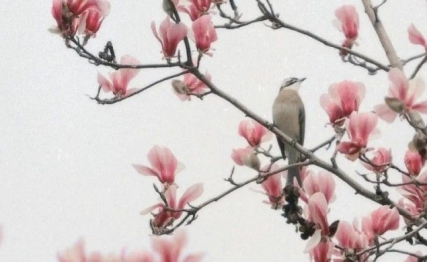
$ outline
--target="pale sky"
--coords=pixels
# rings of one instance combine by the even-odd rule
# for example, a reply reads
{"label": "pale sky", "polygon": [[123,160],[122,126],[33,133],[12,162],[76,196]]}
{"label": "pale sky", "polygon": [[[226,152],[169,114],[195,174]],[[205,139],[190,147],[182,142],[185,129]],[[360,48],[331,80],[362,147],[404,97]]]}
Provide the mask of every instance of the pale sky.
{"label": "pale sky", "polygon": [[[137,174],[130,164],[148,164],[146,154],[153,145],[167,146],[186,167],[175,179],[182,191],[196,182],[203,182],[205,191],[196,204],[211,198],[230,187],[223,179],[228,176],[234,163],[230,156],[232,148],[247,146],[245,140],[238,136],[237,128],[244,115],[226,102],[211,95],[202,101],[193,98],[191,102],[182,102],[173,94],[170,82],[166,82],[121,103],[102,106],[86,97],[97,92],[97,72],[108,73],[110,68],[95,67],[66,48],[61,38],[48,32],[55,22],[50,13],[51,1],[4,1],[0,8],[3,20],[0,39],[2,54],[0,85],[0,221],[4,234],[0,249],[0,261],[56,261],[56,253],[73,245],[80,238],[84,238],[87,250],[119,254],[124,247],[128,250],[150,249],[148,216],[140,216],[140,211],[158,201],[152,186],[156,179]],[[368,90],[360,111],[370,111],[387,93],[388,81],[385,72],[370,77],[365,70],[341,62],[338,52],[305,36],[286,30],[274,31],[260,23],[237,30],[219,30],[213,57],[203,57],[202,71],[208,70],[215,84],[263,117],[271,121],[271,107],[281,82],[286,76],[307,77],[300,91],[306,106],[307,117],[306,146],[310,148],[333,135],[333,130],[324,124],[329,120],[319,104],[319,97],[333,83],[348,80],[363,82]],[[202,210],[197,220],[185,229],[190,236],[186,252],[206,252],[205,261],[308,261],[308,255],[303,253],[305,242],[300,239],[293,226],[286,224],[280,213],[261,203],[265,197],[248,189],[260,189],[259,185],[251,185]],[[104,22],[96,38],[89,41],[87,48],[95,53],[101,50],[108,40],[112,41],[118,58],[129,53],[143,63],[162,63],[161,47],[150,31],[151,20],[159,24],[165,17],[159,0],[111,0],[111,12]],[[276,10],[286,22],[311,31],[337,44],[345,38],[332,24],[335,9],[345,3],[352,3],[358,8],[361,26],[357,50],[387,64],[384,53],[359,1],[329,0],[325,1],[292,0],[284,1],[272,1]],[[406,0],[405,2],[389,1],[381,8],[380,14],[401,59],[422,53],[422,48],[409,43],[406,30],[411,22],[427,37],[427,6],[424,0]],[[337,200],[330,205],[330,222],[338,219],[350,221],[375,209],[378,205],[355,196],[351,188],[337,179]],[[375,141],[371,145],[391,147],[396,164],[401,165],[407,142],[396,143],[396,134],[412,135],[412,130],[398,120],[391,126],[381,123],[382,138]],[[129,87],[142,87],[179,69],[165,70],[150,69],[141,71]],[[255,0],[236,1],[245,20],[259,14]],[[365,171],[358,162],[352,163],[340,156],[338,160],[357,180],[354,170]],[[255,175],[249,168],[237,167],[235,178],[243,180]],[[320,157],[328,160],[332,151],[319,150]],[[379,261],[400,261],[401,257],[388,256]],[[277,142],[273,139],[265,145],[273,144],[274,153],[278,154]],[[427,67],[418,74],[427,80]],[[410,74],[416,64],[411,64],[406,72]],[[398,201],[398,195],[391,189],[390,194]],[[216,18],[216,24],[224,23]]]}

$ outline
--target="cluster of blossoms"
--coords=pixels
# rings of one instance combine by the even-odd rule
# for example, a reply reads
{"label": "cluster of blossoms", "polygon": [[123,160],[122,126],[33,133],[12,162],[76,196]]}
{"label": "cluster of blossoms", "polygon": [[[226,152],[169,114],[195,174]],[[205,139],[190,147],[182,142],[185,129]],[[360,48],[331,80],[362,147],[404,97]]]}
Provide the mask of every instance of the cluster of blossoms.
{"label": "cluster of blossoms", "polygon": [[[308,222],[314,227],[314,232],[307,244],[306,250],[310,255],[314,261],[332,261],[332,256],[336,256],[333,261],[347,261],[346,258],[351,257],[356,257],[356,253],[375,245],[376,239],[391,230],[396,230],[399,226],[400,215],[396,207],[391,209],[387,206],[382,206],[373,211],[362,219],[361,227],[359,228],[357,220],[354,221],[352,225],[346,221],[338,221],[338,227],[334,229],[334,225],[329,223],[328,219],[329,205],[334,198],[335,185],[331,174],[321,171],[316,178],[310,173],[303,182],[305,194],[309,195],[304,197],[307,204],[304,212]],[[367,254],[359,256],[359,261],[365,261]],[[315,190],[309,189],[314,186]],[[308,178],[311,182],[306,182]]]}
{"label": "cluster of blossoms", "polygon": [[200,197],[203,192],[203,185],[199,183],[193,185],[188,188],[178,200],[176,192],[178,187],[175,183],[175,177],[178,172],[183,169],[183,165],[179,163],[169,148],[157,146],[154,146],[148,153],[147,157],[152,167],[135,164],[133,166],[138,173],[147,176],[155,176],[162,185],[162,193],[167,203],[161,202],[150,207],[141,212],[141,214],[148,214],[154,211],[154,218],[151,222],[151,225],[160,232],[170,226],[172,226],[175,220],[179,219],[182,213],[182,209],[186,207],[188,203],[193,201]]}
{"label": "cluster of blossoms", "polygon": [[186,13],[189,15],[192,22],[191,30],[189,35],[195,43],[197,50],[201,53],[205,53],[209,54],[211,48],[211,44],[217,40],[217,36],[216,31],[212,22],[212,17],[209,13],[209,11],[215,4],[219,4],[218,1],[206,0],[191,0],[190,2],[179,0],[173,0],[174,7],[170,6],[170,2],[165,0],[163,6],[165,11],[168,15],[161,23],[157,32],[155,22],[152,22],[151,27],[153,33],[162,45],[162,51],[165,58],[169,59],[175,56],[178,44],[187,36],[189,30],[183,22],[176,23],[170,19],[173,17],[173,9],[176,9],[177,11]]}
{"label": "cluster of blossoms", "polygon": [[85,34],[87,38],[95,35],[98,31],[104,19],[109,13],[110,9],[110,3],[106,0],[53,0],[52,10],[52,14],[57,23],[57,27],[52,31],[60,33],[63,37],[73,37],[76,33]]}
{"label": "cluster of blossoms", "polygon": [[151,239],[152,251],[134,251],[130,252],[123,250],[120,255],[111,254],[109,255],[103,255],[102,253],[98,252],[87,253],[82,240],[77,241],[74,246],[58,254],[58,262],[156,262],[160,261],[165,262],[197,262],[202,261],[204,254],[202,253],[196,253],[184,255],[182,253],[187,241],[186,234],[181,230],[177,230],[173,236],[152,236]]}

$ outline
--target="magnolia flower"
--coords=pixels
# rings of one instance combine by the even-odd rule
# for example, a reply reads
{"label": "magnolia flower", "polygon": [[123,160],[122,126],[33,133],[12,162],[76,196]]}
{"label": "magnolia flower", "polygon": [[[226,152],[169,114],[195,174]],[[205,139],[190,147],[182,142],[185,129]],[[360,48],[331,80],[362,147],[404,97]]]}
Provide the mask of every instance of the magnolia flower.
{"label": "magnolia flower", "polygon": [[217,40],[217,36],[216,31],[212,22],[212,17],[209,15],[203,15],[194,21],[192,25],[192,29],[194,36],[194,41],[196,42],[196,46],[199,51],[203,53],[207,53],[210,49],[211,48],[211,44]]}
{"label": "magnolia flower", "polygon": [[177,10],[188,14],[189,15],[191,20],[194,21],[198,18],[208,13],[212,3],[211,0],[190,0],[190,4],[188,5],[178,5]]}
{"label": "magnolia flower", "polygon": [[325,197],[323,193],[317,192],[309,197],[308,202],[308,216],[307,220],[313,222],[315,226],[316,231],[307,243],[305,251],[309,251],[319,244],[323,236],[328,236],[330,231],[329,230],[329,225],[327,216],[328,212],[328,204]]}
{"label": "magnolia flower", "polygon": [[[98,72],[98,79],[97,77],[98,82],[101,86],[104,92],[111,92],[115,95],[123,97],[132,93],[134,89],[128,89],[128,85],[131,80],[139,73],[139,69],[127,68],[122,68],[114,72],[109,73],[109,80]],[[137,65],[141,63],[138,60],[129,55],[125,55],[120,59],[120,64],[125,65]]]}
{"label": "magnolia flower", "polygon": [[178,161],[169,148],[165,147],[161,147],[156,145],[148,152],[147,157],[152,167],[150,167],[143,165],[133,164],[133,166],[137,172],[143,175],[152,176],[156,176],[161,183],[165,184],[173,184],[175,180],[175,175],[183,169],[183,165]]}
{"label": "magnolia flower", "polygon": [[365,87],[362,83],[358,82],[348,81],[344,81],[339,83],[333,84],[329,87],[328,94],[323,94],[320,98],[320,103],[323,108],[329,116],[330,124],[340,126],[344,124],[345,117],[347,117],[354,111],[358,111],[361,102],[364,98],[365,94]]}
{"label": "magnolia flower", "polygon": [[[206,85],[195,76],[190,73],[186,73],[184,77],[183,81],[179,80],[173,80],[172,85],[174,90],[176,94],[182,101],[191,100],[191,94],[196,95],[201,95],[207,92],[209,89]],[[211,76],[208,72],[204,75],[210,82],[211,80]]]}
{"label": "magnolia flower", "polygon": [[176,24],[172,22],[168,15],[159,26],[159,32],[157,32],[154,20],[151,24],[151,28],[154,35],[162,45],[162,51],[165,57],[165,58],[169,59],[175,55],[178,44],[186,37],[188,30],[184,23],[180,23]]}
{"label": "magnolia flower", "polygon": [[369,170],[374,171],[378,173],[381,173],[385,171],[391,163],[392,159],[391,150],[386,148],[380,147],[373,153],[374,157],[370,159],[370,162],[372,162],[372,165],[367,163],[362,163],[363,166]]}
{"label": "magnolia flower", "polygon": [[109,14],[110,4],[107,0],[53,0],[52,9],[51,11],[53,16],[57,23],[57,28],[51,31],[60,33],[65,37],[73,36],[78,32],[86,34],[88,36],[94,36],[99,29],[104,18]]}
{"label": "magnolia flower", "polygon": [[382,104],[375,106],[374,110],[380,118],[389,123],[393,122],[397,115],[403,115],[410,111],[415,111],[426,114],[427,112],[427,99],[417,103],[415,99],[419,98],[425,89],[424,82],[419,78],[409,81],[408,80],[400,69],[392,68],[388,74],[389,79],[391,82],[389,89],[389,96],[385,98],[385,104]]}
{"label": "magnolia flower", "polygon": [[400,216],[398,211],[396,207],[391,209],[387,206],[382,206],[372,212],[368,217],[364,217],[362,221],[362,227],[364,231],[368,238],[369,243],[372,244],[376,236],[382,235],[388,231],[397,229],[399,226],[399,222]]}
{"label": "magnolia flower", "polygon": [[339,246],[343,248],[348,250],[352,250],[356,252],[368,247],[369,243],[368,244],[368,239],[364,232],[362,232],[356,228],[355,222],[352,226],[348,221],[340,221],[338,226],[337,231],[334,236],[337,240]]}
{"label": "magnolia flower", "polygon": [[[188,203],[193,201],[200,197],[204,190],[202,183],[197,183],[187,189],[181,197],[180,199],[177,198],[176,193],[177,186],[173,184],[167,187],[166,191],[164,192],[164,196],[167,202],[169,209],[176,210],[180,210],[184,208]],[[145,215],[155,210],[157,210],[156,214],[154,214],[154,218],[152,222],[152,225],[157,228],[164,228],[168,226],[173,224],[173,222],[181,216],[182,212],[180,211],[172,211],[164,210],[166,206],[165,203],[161,202],[147,208],[140,213],[143,215]]]}
{"label": "magnolia flower", "polygon": [[423,162],[421,156],[418,152],[409,150],[407,150],[406,154],[405,152],[404,161],[405,165],[408,171],[411,176],[417,176],[420,172],[423,166]]}
{"label": "magnolia flower", "polygon": [[[276,209],[281,208],[284,203],[283,192],[282,193],[283,188],[281,180],[282,176],[287,173],[283,172],[280,172],[270,176],[265,180],[261,183],[261,186],[264,191],[263,193],[268,196],[268,201],[263,201],[264,203],[269,204],[270,204],[273,209]],[[269,168],[269,172],[273,172],[278,170],[279,168],[278,164],[274,164]],[[270,166],[268,165],[269,166],[263,168],[263,170],[268,170],[266,169]]]}
{"label": "magnolia flower", "polygon": [[251,147],[255,147],[259,146],[262,142],[269,140],[271,137],[271,133],[262,125],[256,121],[252,119],[247,119],[241,121],[238,128],[239,135],[245,138]]}
{"label": "magnolia flower", "polygon": [[414,44],[423,46],[427,52],[427,42],[423,35],[420,32],[414,25],[415,24],[411,24],[408,28],[408,37],[411,43]]}
{"label": "magnolia flower", "polygon": [[371,135],[375,130],[378,121],[378,117],[373,113],[358,113],[354,112],[350,115],[349,120],[346,124],[346,128],[351,141],[343,141],[337,146],[337,150],[341,153],[346,154],[347,158],[353,161],[358,158],[360,152],[366,148],[368,140]]}
{"label": "magnolia flower", "polygon": [[331,261],[331,257],[333,253],[334,244],[328,239],[327,239],[323,241],[322,241],[315,246],[311,251],[310,249],[310,256],[313,262],[329,262]]}
{"label": "magnolia flower", "polygon": [[[335,10],[335,15],[338,20],[334,21],[337,28],[344,33],[345,37],[346,38],[342,44],[342,46],[347,48],[351,48],[358,36],[359,24],[359,17],[355,7],[352,5],[344,5]],[[344,51],[340,51],[340,54],[344,56],[348,54]]]}
{"label": "magnolia flower", "polygon": [[187,243],[187,238],[185,233],[181,230],[176,230],[172,236],[163,235],[161,236],[153,236],[151,239],[152,246],[154,251],[158,254],[159,260],[155,261],[170,262],[201,262],[203,258],[204,254],[202,253],[196,253],[190,254],[183,256],[183,250]]}
{"label": "magnolia flower", "polygon": [[309,172],[303,181],[303,187],[304,191],[301,192],[300,199],[307,203],[309,198],[316,193],[319,192],[323,194],[328,204],[332,202],[335,198],[335,182],[332,174],[329,172],[320,169],[316,175],[314,172]]}

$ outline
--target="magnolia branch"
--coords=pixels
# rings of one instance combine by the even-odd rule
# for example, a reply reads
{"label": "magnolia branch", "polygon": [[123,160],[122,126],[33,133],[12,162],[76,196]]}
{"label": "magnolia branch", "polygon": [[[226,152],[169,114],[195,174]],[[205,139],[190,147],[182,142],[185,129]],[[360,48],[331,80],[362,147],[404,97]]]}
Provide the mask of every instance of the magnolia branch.
{"label": "magnolia branch", "polygon": [[189,72],[187,71],[182,71],[184,72],[177,73],[160,79],[136,91],[126,95],[127,96],[117,96],[111,99],[102,99],[99,97],[100,93],[101,85],[99,88],[96,96],[94,97],[89,97],[93,100],[97,101],[98,103],[103,105],[114,104],[118,102],[122,101],[140,93],[158,84],[171,79],[178,77],[187,73]]}
{"label": "magnolia branch", "polygon": [[362,0],[365,10],[372,24],[384,50],[387,57],[392,68],[396,67],[402,70],[402,64],[390,39],[383,25],[378,16],[378,9],[381,5],[385,3],[386,1],[376,7],[372,6],[371,0]]}
{"label": "magnolia branch", "polygon": [[113,62],[109,62],[97,57],[90,52],[82,45],[80,43],[77,37],[73,38],[69,38],[70,41],[76,45],[74,46],[69,45],[68,47],[76,51],[77,54],[81,57],[88,59],[89,62],[97,66],[102,65],[110,67],[117,70],[119,69],[126,68],[142,69],[153,68],[165,68],[176,67],[181,66],[182,63],[178,62],[173,63],[169,62],[166,64],[152,64],[134,65],[118,64]]}
{"label": "magnolia branch", "polygon": [[278,18],[275,14],[268,11],[264,4],[260,0],[256,0],[261,11],[270,21],[274,24],[273,29],[284,28],[294,31],[307,36],[317,41],[322,43],[327,46],[340,50],[353,55],[362,59],[376,66],[382,70],[388,72],[390,68],[375,60],[365,55],[348,48],[343,47],[335,44],[311,32],[299,28],[286,23]]}

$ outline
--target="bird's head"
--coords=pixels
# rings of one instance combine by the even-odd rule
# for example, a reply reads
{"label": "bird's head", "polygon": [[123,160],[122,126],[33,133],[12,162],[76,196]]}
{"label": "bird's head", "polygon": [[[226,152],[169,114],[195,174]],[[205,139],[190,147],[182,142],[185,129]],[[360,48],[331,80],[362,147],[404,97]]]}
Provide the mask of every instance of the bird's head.
{"label": "bird's head", "polygon": [[280,90],[283,90],[285,88],[289,89],[293,89],[297,90],[302,82],[307,78],[300,78],[300,79],[293,77],[289,77],[284,79],[281,84]]}

